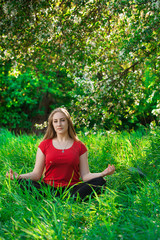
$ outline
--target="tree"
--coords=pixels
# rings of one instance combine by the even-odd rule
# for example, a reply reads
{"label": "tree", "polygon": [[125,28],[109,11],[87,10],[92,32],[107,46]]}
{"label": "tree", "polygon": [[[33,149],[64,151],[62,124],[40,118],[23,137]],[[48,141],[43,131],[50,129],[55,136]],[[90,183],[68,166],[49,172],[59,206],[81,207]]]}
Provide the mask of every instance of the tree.
{"label": "tree", "polygon": [[[158,70],[159,64],[159,37],[160,31],[159,24],[160,20],[159,11],[159,1],[151,0],[153,1],[134,0],[128,1],[103,1],[99,0],[93,1],[52,1],[46,0],[36,1],[34,0],[29,2],[22,0],[18,2],[9,0],[1,3],[1,25],[3,30],[1,36],[2,64],[5,69],[7,64],[11,62],[12,69],[17,63],[17,67],[23,73],[27,66],[39,76],[41,75],[50,77],[54,71],[55,74],[65,71],[67,74],[68,80],[63,81],[63,88],[73,96],[72,104],[68,103],[68,107],[74,112],[75,122],[78,124],[80,116],[83,124],[92,127],[99,123],[108,128],[115,126],[120,127],[126,125],[131,127],[139,123],[148,123],[154,119],[153,111],[158,103],[159,93],[159,74]],[[68,90],[67,84],[71,81],[73,83]],[[61,81],[57,77],[55,81],[61,84]],[[149,100],[146,105],[146,98]],[[147,85],[148,78],[150,83]]]}

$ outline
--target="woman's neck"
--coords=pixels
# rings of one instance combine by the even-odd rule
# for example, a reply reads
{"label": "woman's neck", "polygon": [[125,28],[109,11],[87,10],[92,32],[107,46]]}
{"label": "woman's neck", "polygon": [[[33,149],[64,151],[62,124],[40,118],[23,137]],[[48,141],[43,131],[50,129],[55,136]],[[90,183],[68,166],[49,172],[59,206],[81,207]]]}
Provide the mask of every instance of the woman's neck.
{"label": "woman's neck", "polygon": [[60,142],[65,142],[69,140],[70,139],[71,139],[68,134],[63,135],[59,134],[58,134],[56,138],[54,139],[56,139]]}

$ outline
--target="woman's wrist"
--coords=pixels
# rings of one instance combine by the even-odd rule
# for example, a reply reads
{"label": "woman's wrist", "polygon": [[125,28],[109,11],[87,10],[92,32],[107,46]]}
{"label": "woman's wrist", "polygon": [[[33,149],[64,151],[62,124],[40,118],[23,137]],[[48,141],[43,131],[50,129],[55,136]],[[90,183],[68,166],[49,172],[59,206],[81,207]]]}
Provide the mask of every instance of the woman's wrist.
{"label": "woman's wrist", "polygon": [[17,175],[17,179],[16,177],[17,181],[19,179],[21,179],[21,175]]}
{"label": "woman's wrist", "polygon": [[102,171],[101,173],[101,177],[104,177],[105,175]]}

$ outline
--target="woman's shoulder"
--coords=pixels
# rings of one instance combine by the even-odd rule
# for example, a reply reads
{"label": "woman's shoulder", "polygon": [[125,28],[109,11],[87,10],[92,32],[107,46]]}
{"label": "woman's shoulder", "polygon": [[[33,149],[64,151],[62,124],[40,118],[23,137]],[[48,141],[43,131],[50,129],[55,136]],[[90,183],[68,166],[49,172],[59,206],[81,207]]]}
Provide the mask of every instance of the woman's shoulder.
{"label": "woman's shoulder", "polygon": [[79,140],[74,140],[74,143],[78,146],[85,145],[82,141],[78,139]]}
{"label": "woman's shoulder", "polygon": [[87,151],[87,147],[86,146],[82,141],[79,140],[74,142],[75,146],[79,148],[80,150],[80,151],[84,152]]}
{"label": "woman's shoulder", "polygon": [[39,145],[40,146],[47,146],[51,144],[52,143],[52,139],[44,139],[46,140],[42,140]]}

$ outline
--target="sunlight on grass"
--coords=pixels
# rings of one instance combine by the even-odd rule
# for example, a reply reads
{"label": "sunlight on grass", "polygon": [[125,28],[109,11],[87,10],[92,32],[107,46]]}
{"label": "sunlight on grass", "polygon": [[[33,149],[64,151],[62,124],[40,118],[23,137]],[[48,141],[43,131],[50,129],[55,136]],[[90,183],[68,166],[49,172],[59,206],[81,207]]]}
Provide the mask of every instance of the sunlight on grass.
{"label": "sunlight on grass", "polygon": [[74,239],[78,240],[85,239],[134,239],[138,240],[143,239],[148,239],[157,240],[160,233],[160,203],[159,205],[160,194],[159,182],[160,176],[160,131],[158,130],[153,134],[148,131],[126,132],[99,132],[95,134],[90,133],[86,136],[81,132],[78,137],[86,144],[89,151],[89,163],[91,171],[97,172],[101,171],[110,163],[114,164],[116,168],[116,174],[106,177],[107,186],[104,192],[100,195],[85,202],[76,202],[68,195],[63,195],[59,197],[53,197],[48,189],[45,189],[46,197],[39,196],[36,192],[32,194],[26,192],[24,195],[16,182],[5,178],[6,171],[11,167],[18,172],[27,172],[33,169],[37,147],[42,138],[41,137],[24,135],[16,136],[7,131],[0,131],[0,165],[1,169],[0,178],[0,188],[1,192],[0,199],[0,235],[2,240],[11,239]]}

